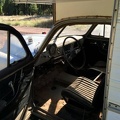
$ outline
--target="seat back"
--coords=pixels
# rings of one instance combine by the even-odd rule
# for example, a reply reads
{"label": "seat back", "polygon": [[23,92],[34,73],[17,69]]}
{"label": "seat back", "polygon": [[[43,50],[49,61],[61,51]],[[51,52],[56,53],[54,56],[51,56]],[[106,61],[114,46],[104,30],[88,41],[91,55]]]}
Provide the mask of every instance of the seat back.
{"label": "seat back", "polygon": [[105,79],[101,78],[102,79],[99,85],[92,80],[89,79],[85,77],[80,77],[76,79],[73,83],[63,90],[61,94],[62,94],[63,97],[67,103],[70,101],[75,101],[71,103],[76,103],[78,107],[79,105],[86,109],[90,110],[91,109],[101,110],[103,106],[103,101],[104,91]]}
{"label": "seat back", "polygon": [[93,105],[95,109],[101,110],[103,108],[103,104],[104,90],[105,83],[105,79],[106,78],[102,79],[95,93],[92,104]]}

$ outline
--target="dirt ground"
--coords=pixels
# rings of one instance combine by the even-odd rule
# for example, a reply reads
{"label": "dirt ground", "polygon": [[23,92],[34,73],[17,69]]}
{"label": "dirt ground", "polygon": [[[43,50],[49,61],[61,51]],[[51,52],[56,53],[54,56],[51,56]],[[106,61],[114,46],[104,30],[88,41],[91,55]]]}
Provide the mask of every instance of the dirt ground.
{"label": "dirt ground", "polygon": [[44,32],[48,33],[50,29],[51,28],[46,28],[32,27],[24,27],[16,26],[12,26],[22,34],[42,34],[40,33]]}
{"label": "dirt ground", "polygon": [[[47,34],[49,32],[50,28],[46,28],[32,27],[25,27],[17,26],[13,26],[14,28],[22,34],[42,34],[44,32]],[[6,37],[6,33],[1,31],[0,32],[1,37],[0,42],[0,50],[2,48],[7,38]]]}

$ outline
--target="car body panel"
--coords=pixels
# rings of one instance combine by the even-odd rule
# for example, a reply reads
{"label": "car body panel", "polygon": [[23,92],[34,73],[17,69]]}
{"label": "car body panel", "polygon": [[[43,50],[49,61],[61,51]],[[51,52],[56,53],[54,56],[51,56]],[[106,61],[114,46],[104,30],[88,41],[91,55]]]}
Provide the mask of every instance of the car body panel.
{"label": "car body panel", "polygon": [[[83,1],[76,1],[72,2],[74,1],[64,2],[56,3],[55,8],[55,21],[57,21],[61,19],[69,17],[82,16],[112,16],[113,12],[113,9],[114,5],[113,7],[114,0],[103,0],[105,1],[97,0],[91,0],[85,1],[81,0]],[[65,8],[66,9],[61,9],[61,8]]]}
{"label": "car body panel", "polygon": [[120,91],[120,60],[119,62],[120,56],[120,25],[119,19],[120,17],[120,1],[118,0],[116,0],[115,3],[113,12],[114,14],[113,13],[112,27],[110,43],[109,48],[108,61],[107,65],[109,66],[107,68],[106,87],[104,101],[105,101],[104,108],[104,113],[103,115],[104,119],[109,120],[115,119],[118,120],[120,119],[120,93],[119,95]]}

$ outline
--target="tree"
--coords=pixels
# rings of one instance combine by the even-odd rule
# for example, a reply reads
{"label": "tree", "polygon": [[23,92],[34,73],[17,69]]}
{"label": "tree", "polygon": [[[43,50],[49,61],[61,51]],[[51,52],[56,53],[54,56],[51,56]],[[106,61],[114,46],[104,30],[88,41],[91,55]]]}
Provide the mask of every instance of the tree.
{"label": "tree", "polygon": [[5,0],[0,0],[0,14],[3,15],[4,14],[3,11],[3,7]]}
{"label": "tree", "polygon": [[50,5],[46,5],[40,4],[36,5],[38,4],[16,4],[15,5],[14,0],[0,0],[0,15],[4,15],[2,14],[7,15],[35,15],[33,14],[42,15],[51,15],[52,11],[52,6]]}
{"label": "tree", "polygon": [[41,15],[51,15],[52,13],[52,5],[51,5],[37,4],[39,5],[37,5],[38,7],[38,14]]}
{"label": "tree", "polygon": [[31,16],[32,15],[37,14],[38,9],[36,4],[31,4],[29,9],[30,9]]}
{"label": "tree", "polygon": [[13,15],[15,12],[15,3],[14,5],[13,0],[5,0],[3,7],[3,11],[5,15]]}

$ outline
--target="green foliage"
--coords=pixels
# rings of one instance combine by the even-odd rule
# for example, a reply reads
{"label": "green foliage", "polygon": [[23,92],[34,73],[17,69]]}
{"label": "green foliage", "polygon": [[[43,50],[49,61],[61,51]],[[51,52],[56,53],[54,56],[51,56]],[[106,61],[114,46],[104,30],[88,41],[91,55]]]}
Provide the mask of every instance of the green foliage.
{"label": "green foliage", "polygon": [[3,7],[5,0],[0,0],[0,14],[3,15]]}
{"label": "green foliage", "polygon": [[0,5],[0,14],[4,13],[2,11],[2,7]]}
{"label": "green foliage", "polygon": [[3,11],[5,15],[13,15],[15,10],[15,5],[12,0],[5,0],[4,4],[3,5]]}
{"label": "green foliage", "polygon": [[30,11],[31,15],[37,14],[37,11],[38,9],[36,4],[31,4],[30,7]]}
{"label": "green foliage", "polygon": [[36,15],[34,14],[39,15],[51,15],[52,13],[52,6],[50,5],[46,5],[40,4],[36,5],[38,4],[15,4],[13,1],[15,0],[0,0],[0,15]]}

